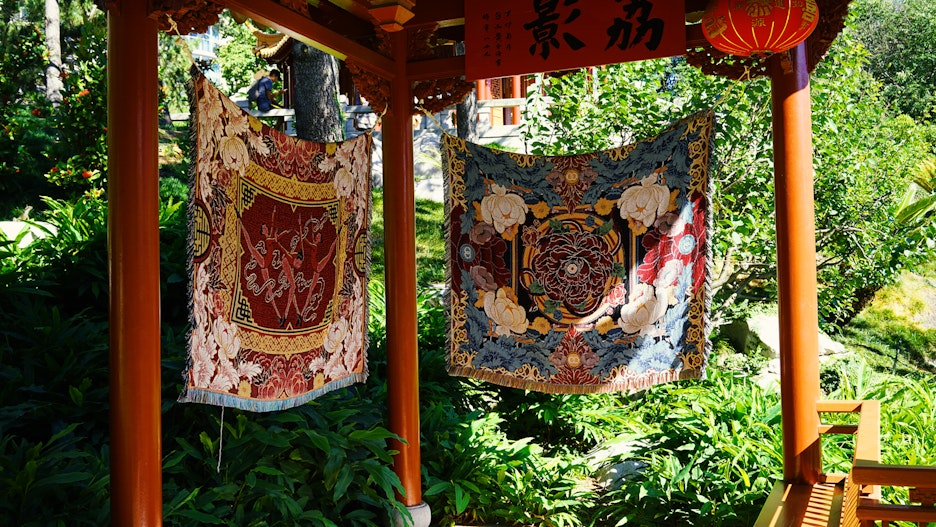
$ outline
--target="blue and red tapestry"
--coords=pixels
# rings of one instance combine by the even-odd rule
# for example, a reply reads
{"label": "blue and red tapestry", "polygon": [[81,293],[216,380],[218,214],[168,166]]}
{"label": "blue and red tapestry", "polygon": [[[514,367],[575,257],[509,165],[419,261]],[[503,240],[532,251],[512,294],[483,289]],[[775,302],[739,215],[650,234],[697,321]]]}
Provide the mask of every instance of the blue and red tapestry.
{"label": "blue and red tapestry", "polygon": [[513,387],[556,393],[585,393],[642,389],[657,383],[703,376],[707,361],[709,292],[707,267],[710,259],[710,186],[709,173],[713,115],[709,110],[677,122],[654,138],[602,152],[558,157],[546,157],[509,153],[471,144],[451,135],[443,138],[443,164],[446,171],[450,286],[448,372]]}
{"label": "blue and red tapestry", "polygon": [[366,379],[367,289],[369,265],[370,175],[371,136],[367,133],[347,142],[323,144],[300,140],[265,125],[224,96],[201,73],[194,73],[191,87],[195,146],[189,204],[189,279],[191,332],[188,341],[189,359],[181,400],[241,408],[254,411],[278,410],[296,406],[324,393]]}

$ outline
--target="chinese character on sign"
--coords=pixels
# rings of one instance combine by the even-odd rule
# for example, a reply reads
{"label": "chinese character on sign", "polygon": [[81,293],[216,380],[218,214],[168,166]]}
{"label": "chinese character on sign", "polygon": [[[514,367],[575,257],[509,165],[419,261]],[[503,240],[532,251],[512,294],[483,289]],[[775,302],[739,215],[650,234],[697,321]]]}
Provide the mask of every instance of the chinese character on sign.
{"label": "chinese character on sign", "polygon": [[510,42],[512,38],[511,29],[512,24],[509,20],[511,13],[511,9],[501,11],[497,11],[492,13],[486,13],[481,17],[483,21],[483,36],[481,40],[481,55],[491,60],[499,67],[502,63],[504,52],[509,52],[511,48]]}
{"label": "chinese character on sign", "polygon": [[[608,49],[615,45],[620,49],[625,50],[642,42],[648,50],[655,50],[660,44],[664,31],[664,21],[659,18],[649,18],[654,6],[653,0],[630,0],[628,4],[622,6],[626,18],[615,17],[614,22],[606,31],[610,39],[604,49]],[[649,32],[650,38],[644,41]],[[624,0],[614,0],[619,3]],[[634,22],[637,24],[635,32]]]}
{"label": "chinese character on sign", "polygon": [[[466,74],[471,79],[496,78],[539,71],[555,71],[589,66],[680,55],[686,51],[685,1],[679,0],[665,1],[659,0],[462,0],[465,5]],[[757,0],[772,5],[779,0]]]}
{"label": "chinese character on sign", "polygon": [[[557,21],[561,18],[557,10],[560,0],[532,0],[537,18],[523,25],[524,29],[531,30],[535,42],[529,49],[530,55],[536,55],[538,50],[540,56],[544,59],[548,59],[551,49],[560,47],[560,42],[556,35],[561,31]],[[562,31],[561,35],[564,42],[573,50],[578,50],[584,47],[585,43],[572,34],[566,31]],[[581,10],[573,7],[562,23],[567,25],[571,23],[581,15]],[[563,0],[563,6],[572,6],[580,0]]]}

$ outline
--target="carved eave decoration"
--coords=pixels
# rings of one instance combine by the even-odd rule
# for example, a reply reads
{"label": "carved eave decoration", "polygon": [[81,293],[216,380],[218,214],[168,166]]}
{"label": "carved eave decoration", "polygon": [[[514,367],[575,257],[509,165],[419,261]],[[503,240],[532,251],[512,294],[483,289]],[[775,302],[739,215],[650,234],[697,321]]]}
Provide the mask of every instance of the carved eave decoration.
{"label": "carved eave decoration", "polygon": [[181,35],[203,33],[211,26],[218,22],[219,14],[226,8],[222,3],[211,0],[149,0],[149,17],[157,21],[159,30],[166,32],[179,32]]}
{"label": "carved eave decoration", "polygon": [[[418,81],[413,84],[413,93],[416,100],[412,109],[413,115],[425,112],[436,113],[462,101],[473,89],[474,83],[465,81],[459,76],[440,79]],[[438,37],[438,26],[410,29],[407,54],[409,62],[454,56],[454,47],[450,41]],[[376,112],[383,112],[389,104],[390,82],[369,72],[364,65],[348,60],[346,64],[351,72],[358,90]],[[378,29],[378,51],[386,55],[390,55],[389,32]]]}
{"label": "carved eave decoration", "polygon": [[253,50],[255,54],[269,63],[280,63],[286,60],[291,53],[294,40],[290,37],[281,33],[268,33],[255,29],[253,33],[256,39],[256,44]]}

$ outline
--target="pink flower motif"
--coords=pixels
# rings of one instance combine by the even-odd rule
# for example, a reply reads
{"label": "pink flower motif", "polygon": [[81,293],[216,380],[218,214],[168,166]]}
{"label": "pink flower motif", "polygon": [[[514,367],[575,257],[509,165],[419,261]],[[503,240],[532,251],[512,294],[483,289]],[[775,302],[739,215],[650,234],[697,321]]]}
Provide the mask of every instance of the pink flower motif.
{"label": "pink flower motif", "polygon": [[497,285],[493,276],[486,268],[480,265],[475,265],[470,268],[469,273],[476,286],[481,289],[487,291],[496,291]]}
{"label": "pink flower motif", "polygon": [[623,305],[626,303],[627,291],[627,286],[623,283],[619,283],[606,295],[605,302],[612,307]]}
{"label": "pink flower motif", "polygon": [[304,368],[302,363],[302,359],[298,356],[294,356],[289,363],[289,367],[288,376],[285,381],[284,385],[284,389],[287,397],[293,397],[301,395],[308,391],[307,386],[308,382],[305,376]]}
{"label": "pink flower motif", "polygon": [[282,356],[276,356],[270,363],[261,376],[266,377],[264,381],[258,386],[258,398],[263,399],[277,399],[284,392],[286,379],[285,362]]}
{"label": "pink flower motif", "polygon": [[484,222],[477,222],[471,229],[469,233],[469,238],[472,243],[480,245],[488,243],[496,234],[496,230],[491,224]]}

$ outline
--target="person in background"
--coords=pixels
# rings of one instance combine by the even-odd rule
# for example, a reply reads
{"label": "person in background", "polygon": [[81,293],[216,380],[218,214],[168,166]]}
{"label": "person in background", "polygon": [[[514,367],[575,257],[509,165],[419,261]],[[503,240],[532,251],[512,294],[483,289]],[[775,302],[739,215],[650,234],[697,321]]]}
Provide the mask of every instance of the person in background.
{"label": "person in background", "polygon": [[258,82],[257,107],[259,111],[269,111],[273,105],[273,99],[280,94],[283,90],[273,91],[273,83],[280,81],[280,72],[274,68],[267,76],[263,76]]}

